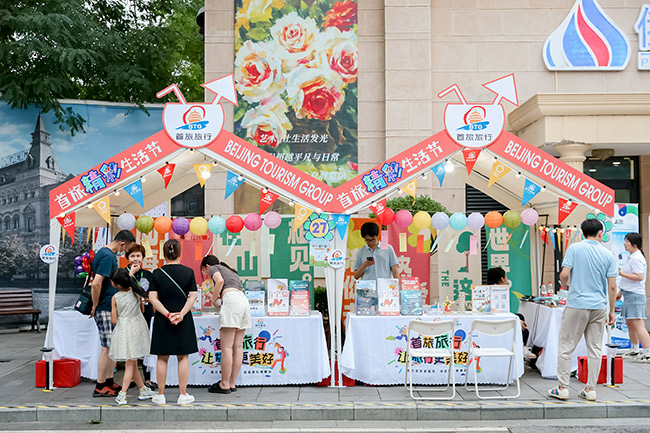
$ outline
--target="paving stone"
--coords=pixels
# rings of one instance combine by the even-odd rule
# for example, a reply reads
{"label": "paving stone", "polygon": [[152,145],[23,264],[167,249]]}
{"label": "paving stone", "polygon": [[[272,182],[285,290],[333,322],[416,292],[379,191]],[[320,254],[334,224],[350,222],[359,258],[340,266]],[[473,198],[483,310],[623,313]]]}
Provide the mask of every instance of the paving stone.
{"label": "paving stone", "polygon": [[203,404],[195,404],[191,406],[167,406],[163,407],[163,416],[165,421],[227,421],[227,408],[221,405]]}
{"label": "paving stone", "polygon": [[291,419],[291,404],[281,405],[270,404],[267,406],[250,404],[252,405],[223,405],[227,407],[227,421],[266,421],[287,420]]}
{"label": "paving stone", "polygon": [[461,420],[465,421],[476,420],[481,420],[481,408],[479,404],[475,403],[467,403],[461,402],[457,403],[421,402],[417,402],[417,420]]}
{"label": "paving stone", "polygon": [[12,408],[10,409],[0,409],[0,422],[31,422],[37,420],[37,408]]}
{"label": "paving stone", "polygon": [[354,420],[354,405],[352,404],[347,405],[333,404],[329,404],[325,405],[321,404],[313,405],[297,404],[291,406],[291,420]]}
{"label": "paving stone", "polygon": [[65,408],[50,407],[46,408],[37,408],[37,421],[78,421],[101,420],[101,411],[99,407],[86,407],[88,408],[73,407]]}
{"label": "paving stone", "polygon": [[114,406],[107,406],[101,407],[101,418],[102,422],[111,421],[164,421],[164,415],[164,406],[127,405],[122,407]]}
{"label": "paving stone", "polygon": [[597,402],[591,403],[583,402],[544,402],[544,418],[548,419],[571,418],[607,418],[607,404]]}
{"label": "paving stone", "polygon": [[417,419],[417,407],[416,403],[391,404],[389,403],[376,404],[370,403],[354,403],[354,420],[413,420]]}

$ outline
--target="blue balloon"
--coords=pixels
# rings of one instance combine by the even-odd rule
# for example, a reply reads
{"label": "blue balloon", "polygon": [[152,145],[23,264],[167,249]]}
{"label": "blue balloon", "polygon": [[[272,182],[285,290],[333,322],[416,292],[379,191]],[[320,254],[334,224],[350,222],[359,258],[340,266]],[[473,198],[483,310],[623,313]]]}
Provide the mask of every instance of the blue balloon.
{"label": "blue balloon", "polygon": [[451,228],[458,231],[462,230],[466,227],[467,223],[467,217],[462,213],[453,213],[449,219],[449,224]]}
{"label": "blue balloon", "polygon": [[225,231],[226,227],[226,222],[224,218],[217,216],[211,218],[208,223],[208,230],[214,234],[219,234]]}

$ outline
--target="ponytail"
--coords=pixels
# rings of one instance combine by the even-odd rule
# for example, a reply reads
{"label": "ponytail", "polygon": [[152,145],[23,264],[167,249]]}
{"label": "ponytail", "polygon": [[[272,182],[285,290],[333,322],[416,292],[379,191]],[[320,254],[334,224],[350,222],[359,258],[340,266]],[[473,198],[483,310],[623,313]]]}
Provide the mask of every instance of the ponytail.
{"label": "ponytail", "polygon": [[216,256],[212,255],[206,255],[202,260],[200,266],[202,268],[206,266],[209,267],[213,266],[218,265],[230,270],[236,274],[238,274],[238,272],[225,263],[219,260]]}

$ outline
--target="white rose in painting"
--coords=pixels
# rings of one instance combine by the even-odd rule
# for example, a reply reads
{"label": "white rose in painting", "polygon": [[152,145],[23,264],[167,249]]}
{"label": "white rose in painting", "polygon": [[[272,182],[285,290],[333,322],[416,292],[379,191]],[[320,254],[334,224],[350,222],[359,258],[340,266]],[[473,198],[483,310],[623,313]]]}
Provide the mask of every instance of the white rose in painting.
{"label": "white rose in painting", "polygon": [[303,66],[296,69],[289,74],[287,78],[287,94],[290,103],[296,114],[296,118],[303,118],[323,120],[330,120],[335,113],[339,111],[344,101],[345,97],[343,92],[340,88],[340,79],[337,74],[335,80],[334,75],[330,69],[323,69]]}
{"label": "white rose in painting", "polygon": [[309,62],[313,59],[315,51],[315,43],[318,30],[315,21],[311,18],[302,18],[295,12],[291,12],[276,21],[270,31],[274,41],[277,46],[277,53],[280,57],[285,71],[290,71],[295,67]]}
{"label": "white rose in painting", "polygon": [[322,68],[329,68],[341,77],[342,81],[348,84],[355,82],[358,75],[358,58],[357,37],[354,32],[346,31],[342,32],[337,28],[333,27],[327,29],[318,36],[317,45],[317,50],[318,56],[315,64]]}
{"label": "white rose in painting", "polygon": [[242,120],[241,127],[247,129],[247,137],[259,145],[265,145],[275,147],[286,137],[286,131],[293,127],[285,114],[288,108],[285,102],[278,96],[276,95],[268,99],[263,100],[260,105],[251,110],[247,111]]}
{"label": "white rose in painting", "polygon": [[247,102],[258,102],[273,95],[282,91],[283,82],[281,71],[281,63],[279,59],[273,55],[273,50],[266,43],[255,43],[247,40],[240,48],[237,53],[235,60],[235,80],[237,90]]}

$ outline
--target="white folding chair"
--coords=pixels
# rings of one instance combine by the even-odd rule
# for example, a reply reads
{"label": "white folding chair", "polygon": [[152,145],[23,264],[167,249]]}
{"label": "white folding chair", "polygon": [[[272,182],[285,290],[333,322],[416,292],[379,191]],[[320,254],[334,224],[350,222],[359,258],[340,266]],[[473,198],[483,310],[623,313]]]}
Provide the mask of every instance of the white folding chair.
{"label": "white folding chair", "polygon": [[[474,389],[478,398],[483,399],[516,398],[520,396],[520,384],[517,366],[515,343],[515,333],[518,322],[515,318],[498,321],[475,319],[472,324],[470,333],[465,384],[465,388],[469,391],[472,389],[468,386],[470,371],[474,370]],[[510,359],[505,383],[505,387],[489,388],[483,388],[482,391],[502,391],[506,389],[510,386],[510,380],[513,362],[515,367],[515,376],[517,388],[517,394],[506,396],[481,396],[479,393],[478,380],[476,368],[476,358],[486,358],[488,357],[509,357]],[[487,335],[494,336],[502,335],[512,331],[512,341],[509,349],[505,347],[484,347],[473,347],[474,331]],[[470,363],[474,360],[474,365],[470,369]]]}
{"label": "white folding chair", "polygon": [[[454,368],[454,358],[452,348],[452,342],[455,328],[454,321],[425,322],[418,320],[411,320],[409,324],[407,336],[405,386],[409,391],[412,398],[418,400],[451,400],[456,396]],[[438,358],[442,357],[450,358],[447,383],[445,387],[437,387],[413,388],[412,367],[414,358],[427,358],[425,357]],[[411,348],[411,331],[420,335],[434,338],[434,337],[447,334],[447,348],[433,348],[429,347],[415,348]],[[414,392],[442,392],[447,391],[451,384],[452,392],[450,396],[436,397],[424,397],[414,395]]]}

